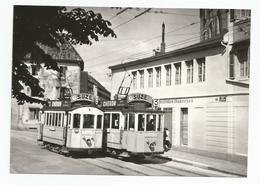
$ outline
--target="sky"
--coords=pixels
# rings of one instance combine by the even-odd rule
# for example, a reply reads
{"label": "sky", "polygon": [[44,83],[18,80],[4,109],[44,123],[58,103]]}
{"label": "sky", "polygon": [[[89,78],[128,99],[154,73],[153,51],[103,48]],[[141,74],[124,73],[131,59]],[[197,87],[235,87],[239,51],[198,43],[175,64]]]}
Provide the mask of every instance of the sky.
{"label": "sky", "polygon": [[111,28],[113,29],[117,36],[117,38],[105,37],[100,37],[98,42],[93,41],[92,45],[75,46],[75,48],[83,59],[85,65],[84,70],[87,71],[95,78],[106,88],[110,91],[111,87],[110,75],[111,71],[107,68],[110,66],[142,58],[148,57],[153,55],[153,49],[159,48],[161,43],[162,23],[165,22],[165,32],[166,52],[169,51],[192,44],[199,41],[199,9],[159,9],[153,8],[148,12],[134,19],[135,16],[143,12],[147,8],[138,8],[128,9],[117,16],[115,15],[125,8],[119,9],[107,7],[81,7],[87,10],[92,10],[96,13],[100,13],[104,19],[109,20],[112,24]]}

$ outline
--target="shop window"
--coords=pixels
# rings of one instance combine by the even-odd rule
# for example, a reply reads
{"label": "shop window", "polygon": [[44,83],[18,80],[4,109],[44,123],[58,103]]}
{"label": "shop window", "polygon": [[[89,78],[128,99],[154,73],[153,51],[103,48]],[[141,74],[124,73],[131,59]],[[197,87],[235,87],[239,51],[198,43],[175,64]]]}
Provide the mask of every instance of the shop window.
{"label": "shop window", "polygon": [[155,68],[156,72],[156,87],[160,87],[161,85],[161,67],[157,67]]}
{"label": "shop window", "polygon": [[181,83],[181,63],[176,63],[175,65],[174,63],[175,69],[175,83],[176,85],[180,85]]}
{"label": "shop window", "polygon": [[186,61],[187,75],[187,83],[189,84],[193,83],[193,60],[189,60],[191,61]]}
{"label": "shop window", "polygon": [[84,114],[83,117],[83,128],[94,128],[94,115],[86,114]]}
{"label": "shop window", "polygon": [[29,108],[29,115],[30,113],[29,118],[31,120],[39,120],[39,113],[40,109],[38,108]]}
{"label": "shop window", "polygon": [[80,116],[82,115],[78,114],[74,114],[73,117],[73,128],[80,128]]}
{"label": "shop window", "polygon": [[148,75],[148,88],[152,88],[153,86],[153,69],[151,68],[152,69],[147,69]]}
{"label": "shop window", "polygon": [[111,128],[116,129],[118,129],[119,128],[119,124],[120,118],[119,119],[120,115],[121,114],[112,114],[112,124]]}
{"label": "shop window", "polygon": [[166,86],[170,86],[171,84],[172,73],[172,69],[171,64],[170,65],[166,65],[165,67],[166,73]]}

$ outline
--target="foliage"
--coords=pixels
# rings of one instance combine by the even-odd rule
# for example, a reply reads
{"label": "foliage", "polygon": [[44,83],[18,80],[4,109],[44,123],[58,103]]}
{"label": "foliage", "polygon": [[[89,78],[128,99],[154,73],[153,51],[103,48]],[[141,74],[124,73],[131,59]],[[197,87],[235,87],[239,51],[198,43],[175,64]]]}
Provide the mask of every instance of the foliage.
{"label": "foliage", "polygon": [[[91,45],[93,41],[98,41],[100,36],[109,37],[107,36],[116,37],[114,31],[110,28],[111,24],[109,21],[103,19],[101,14],[95,13],[91,10],[88,11],[81,8],[75,8],[71,10],[67,10],[66,7],[44,6],[14,6],[13,35],[12,83],[12,97],[16,98],[19,104],[23,104],[24,102],[35,103],[40,103],[44,104],[45,102],[38,97],[43,97],[44,88],[43,90],[39,85],[39,80],[31,75],[25,62],[26,61],[25,57],[28,53],[32,53],[29,62],[34,63],[43,63],[47,69],[51,69],[59,71],[59,69],[56,62],[39,47],[38,43],[52,47],[58,47],[58,44],[67,41],[74,45],[83,44]],[[23,84],[30,87],[38,95],[35,97],[31,97],[23,93]]]}

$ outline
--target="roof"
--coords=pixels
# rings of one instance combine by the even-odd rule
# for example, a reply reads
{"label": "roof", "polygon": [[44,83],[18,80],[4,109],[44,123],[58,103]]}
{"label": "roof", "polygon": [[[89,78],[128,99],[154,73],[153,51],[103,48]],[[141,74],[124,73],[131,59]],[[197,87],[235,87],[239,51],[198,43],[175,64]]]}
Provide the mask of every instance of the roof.
{"label": "roof", "polygon": [[223,35],[219,35],[215,37],[214,38],[203,41],[186,47],[171,51],[167,52],[164,54],[156,56],[153,56],[136,60],[128,62],[129,63],[120,64],[112,66],[109,66],[109,69],[114,70],[118,69],[122,69],[124,67],[128,67],[146,63],[154,61],[171,57],[177,56],[188,53],[196,51],[203,50],[218,46],[221,46],[221,42],[223,39]]}
{"label": "roof", "polygon": [[[75,63],[76,64],[80,66],[83,71],[84,67],[84,63],[82,59],[78,53],[72,45],[67,41],[62,40],[64,41],[62,42],[60,42],[58,41],[57,47],[53,47],[37,42],[36,44],[44,53],[44,54],[48,55],[54,60],[57,62]],[[32,55],[32,53],[28,53],[25,57],[25,59],[30,59]]]}
{"label": "roof", "polygon": [[99,82],[92,76],[88,73],[88,78],[89,82],[90,82],[96,85],[97,87],[98,88],[104,91],[105,91],[110,94],[110,91],[109,91]]}

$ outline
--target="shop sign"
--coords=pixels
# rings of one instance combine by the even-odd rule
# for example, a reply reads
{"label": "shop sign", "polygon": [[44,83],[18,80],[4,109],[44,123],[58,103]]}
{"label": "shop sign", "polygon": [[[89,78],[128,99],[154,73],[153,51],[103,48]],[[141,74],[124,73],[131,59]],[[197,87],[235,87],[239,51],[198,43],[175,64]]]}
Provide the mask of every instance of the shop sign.
{"label": "shop sign", "polygon": [[140,93],[135,93],[128,95],[127,100],[128,103],[135,102],[146,102],[150,104],[154,103],[153,102],[152,97],[148,95]]}
{"label": "shop sign", "polygon": [[189,99],[191,98],[187,99],[164,99],[160,100],[160,103],[193,103],[193,99]]}
{"label": "shop sign", "polygon": [[78,94],[73,94],[71,98],[71,102],[82,101],[94,102],[94,95],[86,93],[82,93]]}

